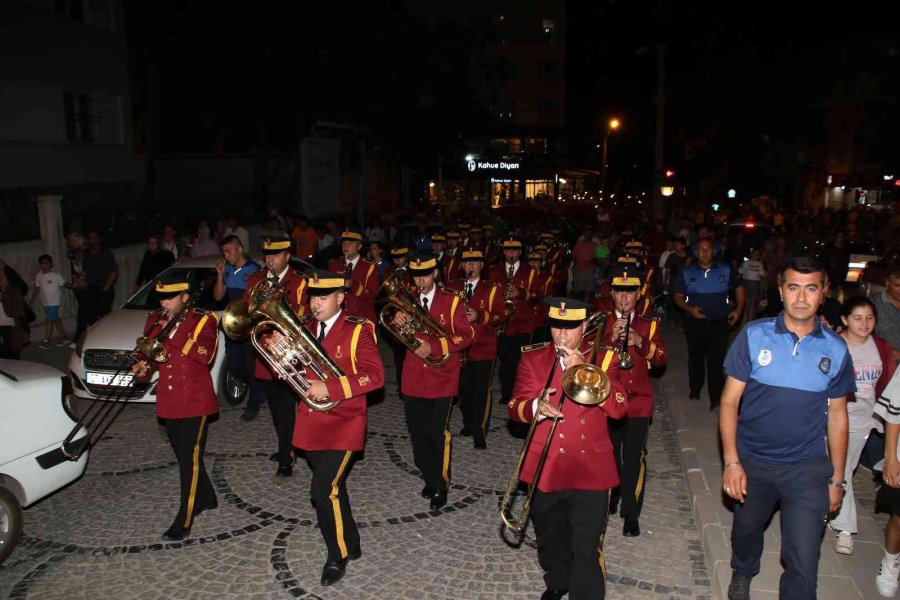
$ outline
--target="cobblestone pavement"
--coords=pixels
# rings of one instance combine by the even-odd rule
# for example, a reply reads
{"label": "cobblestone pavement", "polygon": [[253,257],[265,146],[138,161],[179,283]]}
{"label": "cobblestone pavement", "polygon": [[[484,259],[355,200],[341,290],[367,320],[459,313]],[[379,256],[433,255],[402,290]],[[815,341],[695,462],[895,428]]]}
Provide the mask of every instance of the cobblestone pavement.
{"label": "cobblestone pavement", "polygon": [[[350,564],[345,579],[328,589],[318,583],[326,552],[309,499],[310,470],[298,461],[293,477],[280,484],[273,482],[274,465],[266,457],[275,449],[274,432],[266,409],[251,424],[240,421],[241,408],[223,407],[220,420],[210,427],[206,461],[219,497],[219,508],[198,517],[188,541],[166,544],[160,537],[177,510],[178,480],[175,459],[150,406],[129,406],[93,453],[84,478],[25,511],[25,539],[0,570],[0,598],[21,599],[136,598],[226,598],[259,599],[304,598],[334,600],[396,598],[425,599],[501,599],[538,598],[544,587],[530,528],[519,548],[506,543],[496,507],[523,441],[508,430],[504,406],[493,407],[493,427],[486,452],[473,449],[471,438],[453,437],[453,483],[447,507],[433,512],[418,494],[422,484],[415,469],[389,351],[383,351],[388,381],[384,399],[370,406],[366,453],[354,465],[347,482],[353,510],[361,530],[363,558]],[[623,538],[619,516],[611,516],[605,541],[609,599],[711,598],[711,584],[670,417],[663,402],[658,404],[649,439],[648,480],[639,538]],[[451,429],[455,437],[462,423],[455,409]],[[665,377],[658,387],[666,394]]]}

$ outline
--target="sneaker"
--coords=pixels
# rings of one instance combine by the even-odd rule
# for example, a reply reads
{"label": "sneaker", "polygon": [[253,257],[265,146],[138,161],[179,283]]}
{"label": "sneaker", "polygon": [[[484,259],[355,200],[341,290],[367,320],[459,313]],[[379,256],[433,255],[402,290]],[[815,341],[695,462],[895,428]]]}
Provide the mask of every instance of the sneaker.
{"label": "sneaker", "polygon": [[728,588],[727,596],[728,600],[750,600],[750,588],[752,577],[741,575],[733,571],[731,581]]}
{"label": "sneaker", "polygon": [[844,555],[853,555],[853,541],[852,534],[847,531],[840,531],[836,537],[835,552]]}
{"label": "sneaker", "polygon": [[50,347],[50,342],[48,339],[44,339],[39,346],[40,349],[49,349]]}
{"label": "sneaker", "polygon": [[56,345],[62,347],[70,344],[70,340],[69,339],[64,337],[59,340]]}
{"label": "sneaker", "polygon": [[875,583],[879,594],[884,597],[893,597],[896,593],[898,589],[898,575],[900,575],[900,559],[891,560],[886,556],[882,559]]}

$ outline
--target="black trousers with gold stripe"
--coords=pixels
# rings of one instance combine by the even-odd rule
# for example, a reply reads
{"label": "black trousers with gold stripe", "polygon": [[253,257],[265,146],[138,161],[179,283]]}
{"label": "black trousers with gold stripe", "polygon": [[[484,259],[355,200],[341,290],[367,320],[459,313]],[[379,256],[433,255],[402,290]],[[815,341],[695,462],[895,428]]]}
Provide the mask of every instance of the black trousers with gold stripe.
{"label": "black trousers with gold stripe", "polygon": [[499,363],[498,374],[501,387],[502,402],[507,403],[512,397],[519,362],[521,355],[521,347],[530,343],[531,333],[525,333],[509,334],[498,337],[498,359]]}
{"label": "black trousers with gold stripe", "polygon": [[352,514],[346,486],[346,478],[352,464],[353,452],[340,450],[306,451],[307,461],[313,472],[311,487],[311,497],[316,510],[318,522],[328,550],[328,561],[335,561],[346,558],[350,554],[357,553],[360,549],[360,540],[358,528]]}
{"label": "black trousers with gold stripe", "polygon": [[606,570],[603,549],[603,536],[606,528],[609,497],[609,490],[565,490],[549,493],[536,490],[533,497],[531,515],[536,534],[539,563],[545,572],[544,579],[548,590],[568,590],[570,600],[601,599],[605,597]]}
{"label": "black trousers with gold stripe", "polygon": [[448,427],[451,404],[451,397],[429,399],[403,395],[404,409],[409,428],[415,464],[420,471],[424,482],[438,491],[447,491],[451,478],[451,437]]}
{"label": "black trousers with gold stripe", "polygon": [[646,477],[646,446],[651,418],[647,417],[627,417],[620,420],[609,419],[608,426],[620,480],[620,487],[613,493],[620,497],[621,506],[620,514],[623,519],[639,519],[643,505]]}
{"label": "black trousers with gold stripe", "polygon": [[464,425],[470,428],[476,438],[485,439],[490,423],[490,405],[491,377],[494,360],[482,360],[476,361],[468,360],[461,370],[459,386],[458,401]]}
{"label": "black trousers with gold stripe", "polygon": [[179,511],[174,523],[185,528],[191,528],[194,513],[199,509],[210,507],[217,503],[215,491],[208,476],[204,462],[204,454],[209,422],[216,419],[218,414],[209,416],[185,418],[179,419],[165,419],[165,425],[167,434],[179,464],[181,491],[181,498]]}
{"label": "black trousers with gold stripe", "polygon": [[278,461],[279,467],[287,467],[293,464],[293,448],[292,444],[298,398],[289,385],[281,380],[261,380],[270,411],[278,442]]}

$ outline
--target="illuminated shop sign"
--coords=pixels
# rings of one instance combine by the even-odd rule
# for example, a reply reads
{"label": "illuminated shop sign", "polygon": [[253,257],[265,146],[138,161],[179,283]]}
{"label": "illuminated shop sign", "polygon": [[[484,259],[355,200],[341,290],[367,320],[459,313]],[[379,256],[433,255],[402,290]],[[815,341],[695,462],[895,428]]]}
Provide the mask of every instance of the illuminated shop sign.
{"label": "illuminated shop sign", "polygon": [[515,171],[520,169],[521,164],[517,162],[491,162],[470,160],[467,164],[468,172],[474,172],[488,170]]}

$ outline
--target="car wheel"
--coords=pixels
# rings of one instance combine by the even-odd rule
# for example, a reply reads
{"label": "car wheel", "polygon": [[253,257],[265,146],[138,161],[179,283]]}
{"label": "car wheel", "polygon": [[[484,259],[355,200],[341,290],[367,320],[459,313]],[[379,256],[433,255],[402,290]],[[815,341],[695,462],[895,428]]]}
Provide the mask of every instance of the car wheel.
{"label": "car wheel", "polygon": [[248,391],[249,387],[246,381],[238,376],[230,369],[223,365],[220,374],[220,379],[218,388],[221,396],[224,401],[231,406],[237,406],[242,402]]}
{"label": "car wheel", "polygon": [[15,496],[7,489],[0,487],[0,563],[1,565],[12,552],[19,540],[22,532],[23,523],[22,514],[22,510]]}

